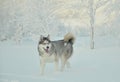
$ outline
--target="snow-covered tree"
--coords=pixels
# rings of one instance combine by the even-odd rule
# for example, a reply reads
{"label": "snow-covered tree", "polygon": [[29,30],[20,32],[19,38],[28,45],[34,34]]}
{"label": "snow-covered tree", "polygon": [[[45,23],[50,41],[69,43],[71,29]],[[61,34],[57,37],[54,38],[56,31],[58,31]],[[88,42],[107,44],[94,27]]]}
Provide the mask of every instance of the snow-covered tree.
{"label": "snow-covered tree", "polygon": [[18,25],[14,36],[13,35],[13,40],[17,41],[15,42],[19,44],[21,41],[24,35],[24,31],[22,30],[24,30],[22,25]]}
{"label": "snow-covered tree", "polygon": [[119,24],[120,18],[120,4],[119,6],[120,2],[119,0],[111,0],[109,4],[107,5],[107,9],[105,9],[106,13],[105,11],[106,18],[105,16],[105,23],[107,28],[109,28],[108,32],[106,32],[112,35],[115,35],[116,36],[120,34],[120,27],[119,29],[120,25],[120,22]]}
{"label": "snow-covered tree", "polygon": [[[120,1],[118,0],[13,0],[11,1],[7,0],[3,0],[1,1],[0,2],[0,37],[4,39],[5,40],[10,39],[16,35],[19,35],[18,31],[20,28],[24,29],[20,31],[25,35],[23,35],[21,34],[22,37],[29,37],[33,39],[34,38],[35,39],[41,35],[45,35],[49,34],[52,36],[63,36],[65,33],[70,31],[71,32],[75,33],[77,35],[88,35],[88,33],[87,33],[90,29],[90,34],[91,40],[90,42],[91,48],[94,48],[94,36],[95,34],[100,32],[101,34],[104,33],[104,35],[109,32],[106,30],[110,29],[113,31],[111,27],[119,27],[119,23],[118,23],[120,16],[120,9],[119,5]],[[117,33],[119,32],[117,29]],[[22,24],[22,28],[21,26]],[[97,32],[96,30],[97,28]]]}
{"label": "snow-covered tree", "polygon": [[90,45],[91,49],[94,49],[94,31],[96,18],[96,14],[97,10],[103,6],[105,6],[108,2],[110,0],[96,0],[98,1],[94,0],[89,0],[89,2],[87,3],[89,3],[88,7],[89,7],[88,13],[90,18],[90,24],[91,32],[90,33],[91,41]]}

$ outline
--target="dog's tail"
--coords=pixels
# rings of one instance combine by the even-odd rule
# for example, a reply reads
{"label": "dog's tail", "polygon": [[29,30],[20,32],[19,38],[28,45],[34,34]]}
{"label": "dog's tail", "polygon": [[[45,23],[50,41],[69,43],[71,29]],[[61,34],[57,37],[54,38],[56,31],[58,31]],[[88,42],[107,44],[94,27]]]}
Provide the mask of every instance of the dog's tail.
{"label": "dog's tail", "polygon": [[64,37],[64,41],[67,42],[72,43],[73,44],[75,40],[75,38],[73,34],[71,33],[67,33]]}

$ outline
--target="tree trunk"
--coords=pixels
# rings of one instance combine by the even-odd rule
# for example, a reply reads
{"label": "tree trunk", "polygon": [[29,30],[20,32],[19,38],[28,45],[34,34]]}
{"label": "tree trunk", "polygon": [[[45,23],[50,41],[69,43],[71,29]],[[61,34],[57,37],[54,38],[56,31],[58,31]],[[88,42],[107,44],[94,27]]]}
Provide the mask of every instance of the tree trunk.
{"label": "tree trunk", "polygon": [[95,26],[91,25],[91,32],[90,37],[91,41],[90,46],[91,49],[94,49],[94,27]]}
{"label": "tree trunk", "polygon": [[90,11],[89,16],[90,14],[90,26],[91,24],[90,29],[91,29],[90,34],[90,48],[93,49],[94,49],[94,31],[95,19],[95,14],[96,10],[94,8],[93,3],[94,5],[94,0],[90,0],[89,5],[90,10],[88,11]]}

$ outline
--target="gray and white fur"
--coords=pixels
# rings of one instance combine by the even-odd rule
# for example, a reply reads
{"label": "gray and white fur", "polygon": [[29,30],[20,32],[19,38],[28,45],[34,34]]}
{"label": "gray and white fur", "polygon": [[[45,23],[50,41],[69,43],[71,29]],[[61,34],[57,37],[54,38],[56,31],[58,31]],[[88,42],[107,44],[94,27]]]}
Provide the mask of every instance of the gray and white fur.
{"label": "gray and white fur", "polygon": [[40,40],[38,46],[38,50],[40,58],[40,66],[42,76],[44,73],[44,71],[46,63],[51,63],[49,62],[53,63],[51,62],[55,63],[55,70],[58,71],[59,61],[60,59],[61,61],[61,71],[63,71],[65,67],[65,65],[68,67],[70,67],[70,62],[69,64],[68,59],[72,56],[73,50],[73,45],[75,38],[71,33],[69,33],[65,35],[63,40],[53,41],[50,40],[50,36],[49,35],[46,37],[45,37],[41,35]]}

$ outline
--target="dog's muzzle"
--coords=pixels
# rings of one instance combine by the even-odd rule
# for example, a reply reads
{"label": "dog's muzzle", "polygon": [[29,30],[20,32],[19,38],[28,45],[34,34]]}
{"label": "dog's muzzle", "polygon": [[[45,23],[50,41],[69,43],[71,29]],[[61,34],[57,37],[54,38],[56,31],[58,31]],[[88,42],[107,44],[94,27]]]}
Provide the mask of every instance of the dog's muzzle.
{"label": "dog's muzzle", "polygon": [[43,48],[47,54],[48,52],[49,54],[49,47],[47,46],[46,50],[45,48]]}

